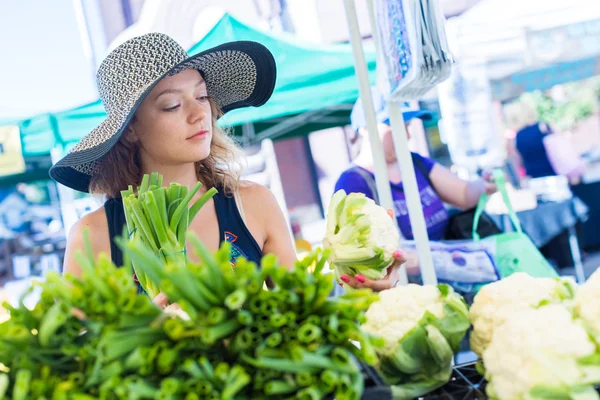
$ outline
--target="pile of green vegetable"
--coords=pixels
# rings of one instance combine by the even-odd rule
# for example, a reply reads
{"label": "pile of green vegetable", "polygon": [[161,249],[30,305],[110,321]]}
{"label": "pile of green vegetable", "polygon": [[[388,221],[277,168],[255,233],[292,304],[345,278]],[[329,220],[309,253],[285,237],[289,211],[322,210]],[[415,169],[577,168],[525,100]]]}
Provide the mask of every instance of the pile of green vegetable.
{"label": "pile of green vegetable", "polygon": [[[365,289],[336,298],[327,298],[334,284],[331,274],[322,274],[328,252],[316,251],[289,271],[277,263],[274,257],[266,255],[259,266],[239,259],[234,270],[230,264],[230,248],[226,245],[213,255],[192,235],[193,250],[201,261],[164,263],[143,241],[122,239],[121,244],[125,252],[147,278],[185,311],[185,318],[165,312],[154,305],[148,296],[139,293],[127,267],[117,269],[104,255],[95,260],[88,255],[80,257],[83,270],[82,279],[51,274],[41,286],[41,299],[32,311],[22,304],[15,308],[9,307],[11,319],[0,325],[0,362],[4,365],[0,378],[0,398],[19,399],[39,398],[56,399],[220,399],[279,398],[320,399],[333,395],[338,399],[358,399],[363,391],[363,379],[355,358],[373,363],[376,359],[374,345],[382,345],[381,341],[361,331],[358,322],[364,320],[364,312],[378,297]],[[268,277],[273,289],[263,290]],[[310,265],[316,265],[313,272],[308,271]]]}

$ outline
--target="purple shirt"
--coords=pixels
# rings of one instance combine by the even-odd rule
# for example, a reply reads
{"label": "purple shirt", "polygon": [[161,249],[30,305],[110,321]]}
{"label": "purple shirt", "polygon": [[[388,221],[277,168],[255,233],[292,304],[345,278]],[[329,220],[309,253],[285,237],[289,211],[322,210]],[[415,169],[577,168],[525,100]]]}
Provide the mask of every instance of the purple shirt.
{"label": "purple shirt", "polygon": [[[448,213],[442,201],[429,182],[423,171],[415,165],[415,172],[428,233],[430,240],[441,240],[443,237],[447,228],[449,217]],[[404,238],[409,239],[413,239],[412,227],[410,223],[406,201],[402,182],[396,184],[391,182],[391,188],[394,207],[394,213],[397,217],[397,222]],[[355,168],[361,168],[356,166],[343,172],[335,185],[335,191],[342,189],[347,193],[358,192],[364,193],[368,197],[373,199],[374,197],[369,184]],[[412,156],[420,160],[423,168],[429,174],[436,163],[432,160],[421,156],[415,153]],[[374,183],[374,174],[369,171],[361,169],[372,177]]]}

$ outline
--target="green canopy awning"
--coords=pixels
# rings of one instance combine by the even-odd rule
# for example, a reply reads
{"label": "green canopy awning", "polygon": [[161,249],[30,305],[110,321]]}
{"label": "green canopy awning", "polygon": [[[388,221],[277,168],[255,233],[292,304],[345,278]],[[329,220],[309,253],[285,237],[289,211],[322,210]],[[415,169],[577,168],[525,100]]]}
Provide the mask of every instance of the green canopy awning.
{"label": "green canopy awning", "polygon": [[[232,126],[274,119],[283,116],[288,116],[313,111],[323,111],[333,107],[333,112],[338,111],[340,105],[354,102],[358,97],[358,86],[354,68],[354,61],[351,46],[347,44],[324,45],[306,43],[287,33],[275,34],[258,30],[241,22],[230,15],[226,13],[210,32],[188,52],[194,54],[229,41],[242,40],[257,41],[269,48],[275,57],[278,71],[277,83],[272,98],[261,108],[248,108],[232,111],[223,118],[223,123]],[[374,51],[368,51],[366,55],[374,83],[376,63]],[[319,113],[324,117],[331,114]],[[312,117],[313,122],[317,116]],[[299,117],[298,122],[303,120]]]}
{"label": "green canopy awning", "polygon": [[[321,129],[348,124],[351,106],[358,96],[358,90],[351,47],[347,44],[322,45],[306,43],[288,34],[275,34],[257,29],[245,24],[228,14],[224,15],[206,36],[188,51],[193,54],[225,42],[240,40],[248,40],[260,42],[271,50],[276,60],[278,71],[277,84],[272,98],[262,107],[233,110],[222,119],[223,124],[235,127],[235,134],[244,138],[244,143],[254,143],[267,137],[276,138],[292,135],[300,135]],[[107,117],[100,100],[74,109],[56,113],[38,115],[30,119],[14,122],[20,126],[24,156],[49,154],[50,150],[57,145],[69,146],[78,141]],[[375,51],[366,51],[373,82],[375,78]]]}

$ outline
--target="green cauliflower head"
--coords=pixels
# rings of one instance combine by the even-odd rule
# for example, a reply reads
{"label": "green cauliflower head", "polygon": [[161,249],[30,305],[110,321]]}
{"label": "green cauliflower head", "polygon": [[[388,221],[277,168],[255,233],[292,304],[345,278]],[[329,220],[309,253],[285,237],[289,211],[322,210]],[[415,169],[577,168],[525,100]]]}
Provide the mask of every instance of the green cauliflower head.
{"label": "green cauliflower head", "polygon": [[395,220],[391,218],[384,209],[361,193],[351,193],[347,195],[344,190],[340,190],[332,197],[327,216],[327,225],[326,234],[323,242],[325,248],[331,249],[330,263],[335,267],[335,274],[338,282],[342,283],[339,278],[343,274],[355,275],[360,273],[370,279],[380,279],[386,276],[388,267],[394,262],[394,252],[398,249],[400,237]]}
{"label": "green cauliflower head", "polygon": [[470,325],[468,318],[468,308],[461,296],[457,294],[448,285],[428,286],[410,284],[383,291],[379,294],[380,300],[372,304],[366,312],[366,321],[362,326],[362,330],[372,335],[382,338],[385,344],[378,350],[380,371],[389,384],[394,385],[394,398],[413,398],[426,393],[446,383],[450,377],[452,369],[452,358]]}
{"label": "green cauliflower head", "polygon": [[574,319],[572,312],[566,304],[549,304],[536,309],[526,309],[512,313],[494,332],[491,342],[482,355],[486,370],[487,392],[490,399],[505,400],[537,400],[548,399],[583,400],[600,398],[592,386],[600,381],[600,370],[596,346],[579,320]]}
{"label": "green cauliflower head", "polygon": [[591,332],[594,335],[596,342],[600,344],[600,270],[598,270],[592,274],[584,284],[580,286],[577,292],[575,300],[575,308],[578,315],[588,325]]}
{"label": "green cauliflower head", "polygon": [[501,280],[484,286],[475,297],[470,310],[470,318],[473,328],[470,338],[470,348],[477,354],[481,356],[488,345],[495,330],[505,322],[508,316],[517,311],[533,308],[544,302],[560,302],[573,298],[575,290],[575,284],[568,279],[546,278],[535,278],[525,273],[519,272]]}

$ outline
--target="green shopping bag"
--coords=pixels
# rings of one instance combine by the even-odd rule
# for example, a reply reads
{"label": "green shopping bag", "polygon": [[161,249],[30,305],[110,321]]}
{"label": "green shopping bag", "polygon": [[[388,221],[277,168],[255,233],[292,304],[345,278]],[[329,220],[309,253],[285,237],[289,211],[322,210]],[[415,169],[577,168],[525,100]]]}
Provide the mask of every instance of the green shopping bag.
{"label": "green shopping bag", "polygon": [[[521,224],[513,208],[507,193],[504,175],[501,170],[495,170],[493,176],[499,191],[508,210],[510,219],[515,229],[515,232],[497,234],[483,239],[485,241],[490,240],[495,242],[496,250],[496,264],[501,278],[504,278],[516,272],[524,272],[534,277],[558,277],[557,272],[543,256],[528,236],[522,232]],[[488,195],[484,194],[481,198],[476,209],[473,222],[473,238],[476,242],[480,240],[477,230],[478,223],[488,201]]]}

